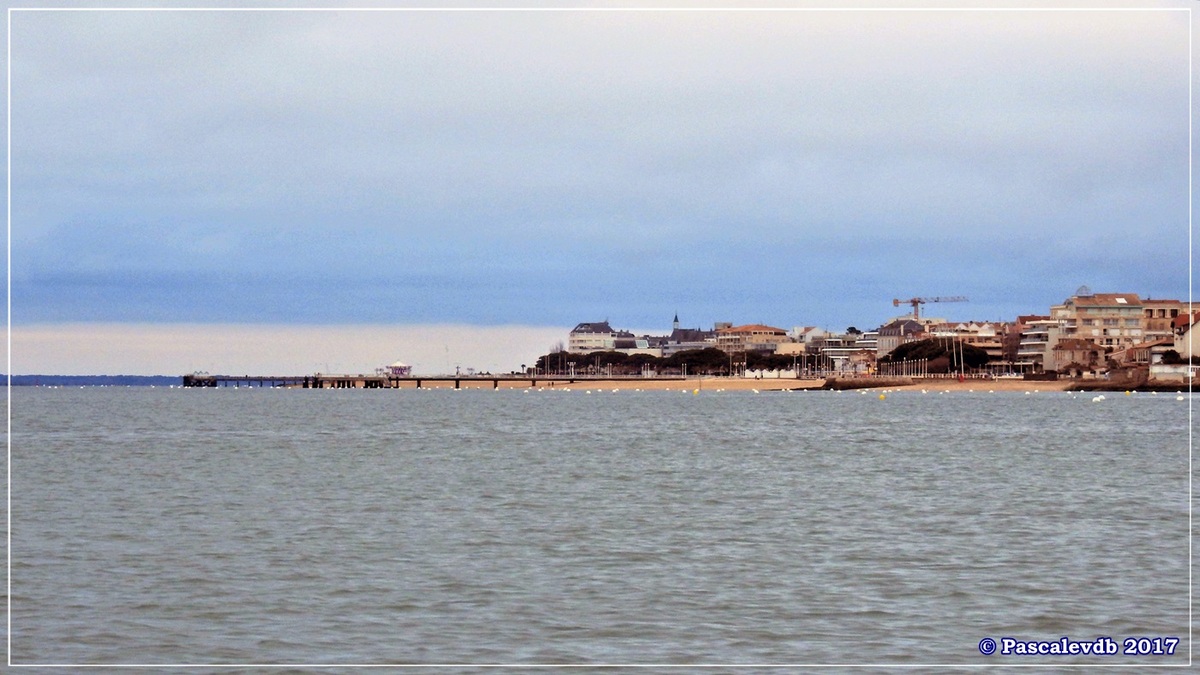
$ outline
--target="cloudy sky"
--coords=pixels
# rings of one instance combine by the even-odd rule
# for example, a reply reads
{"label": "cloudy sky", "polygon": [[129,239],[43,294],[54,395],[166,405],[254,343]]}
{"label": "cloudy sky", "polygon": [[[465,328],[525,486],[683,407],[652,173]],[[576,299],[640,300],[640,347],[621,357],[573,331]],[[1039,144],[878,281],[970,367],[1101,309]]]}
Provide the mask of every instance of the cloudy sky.
{"label": "cloudy sky", "polygon": [[[10,13],[12,372],[176,372],[268,369],[317,370],[332,362],[354,371],[403,359],[430,373],[456,365],[508,371],[537,357],[578,322],[608,319],[617,327],[666,331],[675,312],[689,326],[711,327],[713,321],[871,328],[900,313],[892,298],[965,294],[970,302],[925,306],[926,314],[991,321],[1045,311],[1080,287],[1189,299],[1189,15],[1183,2],[1123,2],[1119,12],[1102,3],[1058,3],[1087,11],[958,11],[839,11],[833,11],[571,11],[19,11]],[[274,336],[287,349],[256,351],[249,335]],[[328,336],[358,330],[336,355]]]}

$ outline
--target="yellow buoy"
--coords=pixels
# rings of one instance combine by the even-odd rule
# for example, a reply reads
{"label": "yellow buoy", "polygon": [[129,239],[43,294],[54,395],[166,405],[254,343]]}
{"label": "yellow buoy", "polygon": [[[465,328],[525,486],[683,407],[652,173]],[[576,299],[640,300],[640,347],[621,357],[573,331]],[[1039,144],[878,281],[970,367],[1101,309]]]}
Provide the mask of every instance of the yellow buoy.
{"label": "yellow buoy", "polygon": [[880,400],[885,400],[886,396],[884,394],[880,394],[879,397]]}
{"label": "yellow buoy", "polygon": [[692,393],[694,394],[692,395],[698,395],[699,393],[699,389],[694,389]]}

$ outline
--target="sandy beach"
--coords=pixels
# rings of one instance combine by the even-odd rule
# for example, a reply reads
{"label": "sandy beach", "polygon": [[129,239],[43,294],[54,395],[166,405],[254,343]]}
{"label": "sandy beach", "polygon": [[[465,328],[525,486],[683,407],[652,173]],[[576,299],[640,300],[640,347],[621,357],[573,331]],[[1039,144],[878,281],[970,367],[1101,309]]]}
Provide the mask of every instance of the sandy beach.
{"label": "sandy beach", "polygon": [[[774,391],[804,389],[819,389],[826,383],[824,379],[703,377],[674,380],[623,379],[601,380],[577,380],[573,383],[566,380],[537,380],[536,389],[602,390],[631,391],[635,390],[648,391],[676,390],[681,391]],[[948,391],[955,392],[984,391],[1066,391],[1076,384],[1070,381],[1027,381],[1019,379],[973,379],[962,382],[952,379],[915,380],[913,384],[899,385],[892,383],[882,383],[867,389]],[[493,388],[492,380],[475,380],[464,378],[460,387],[470,389]],[[511,389],[528,389],[531,385],[526,381],[501,381],[498,388]],[[447,387],[447,383],[441,382],[431,386]]]}

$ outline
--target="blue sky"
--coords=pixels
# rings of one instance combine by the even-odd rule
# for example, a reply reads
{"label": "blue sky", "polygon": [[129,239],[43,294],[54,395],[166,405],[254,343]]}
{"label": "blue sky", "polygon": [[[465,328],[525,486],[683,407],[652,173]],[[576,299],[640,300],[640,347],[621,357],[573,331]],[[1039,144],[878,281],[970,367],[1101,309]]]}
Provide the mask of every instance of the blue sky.
{"label": "blue sky", "polygon": [[[606,319],[623,328],[666,329],[677,311],[685,324],[709,327],[713,321],[871,328],[897,314],[892,298],[965,294],[971,302],[934,307],[949,318],[996,320],[1045,311],[1079,287],[1188,299],[1188,13],[1159,11],[861,12],[22,12],[11,14],[12,314],[14,329],[72,324],[318,326],[371,325],[530,326],[564,331],[579,321]],[[1189,6],[1169,3],[1122,3],[1150,9]]]}

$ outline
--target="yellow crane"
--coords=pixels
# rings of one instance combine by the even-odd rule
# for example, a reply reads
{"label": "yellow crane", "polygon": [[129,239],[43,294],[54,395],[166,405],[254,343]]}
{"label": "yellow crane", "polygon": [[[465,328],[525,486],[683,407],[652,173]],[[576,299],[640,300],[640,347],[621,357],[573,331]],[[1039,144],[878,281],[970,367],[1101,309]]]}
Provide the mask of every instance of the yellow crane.
{"label": "yellow crane", "polygon": [[948,296],[940,297],[915,297],[905,300],[893,299],[893,306],[898,306],[902,303],[907,303],[912,305],[913,320],[919,320],[919,305],[929,302],[963,302],[968,301],[968,298],[961,296]]}

